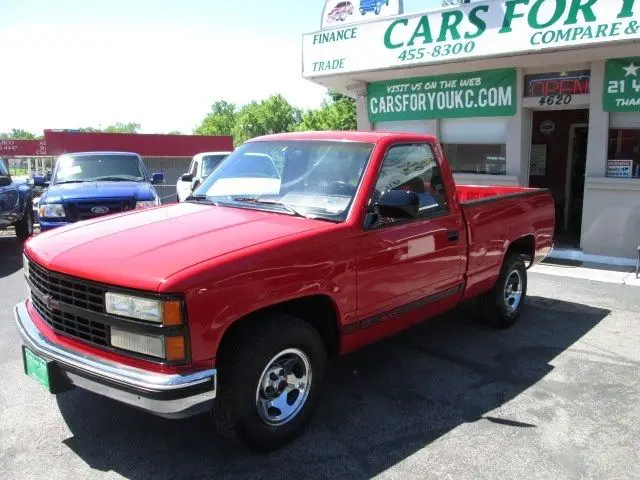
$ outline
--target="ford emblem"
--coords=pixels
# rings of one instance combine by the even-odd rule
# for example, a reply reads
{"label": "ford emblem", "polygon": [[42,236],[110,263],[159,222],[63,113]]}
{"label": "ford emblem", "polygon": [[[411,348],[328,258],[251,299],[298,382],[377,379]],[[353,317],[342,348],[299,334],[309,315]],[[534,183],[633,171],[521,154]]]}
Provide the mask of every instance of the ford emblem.
{"label": "ford emblem", "polygon": [[98,206],[91,208],[91,212],[97,214],[105,214],[109,212],[109,208],[104,206]]}

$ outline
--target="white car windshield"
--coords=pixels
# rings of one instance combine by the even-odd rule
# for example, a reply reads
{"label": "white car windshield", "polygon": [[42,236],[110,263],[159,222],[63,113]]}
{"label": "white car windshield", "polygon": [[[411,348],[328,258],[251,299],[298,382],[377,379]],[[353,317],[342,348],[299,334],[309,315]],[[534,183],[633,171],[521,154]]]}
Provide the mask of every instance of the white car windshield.
{"label": "white car windshield", "polygon": [[343,221],[353,200],[373,148],[372,144],[332,141],[303,141],[261,142],[248,142],[234,151],[193,193],[187,200],[208,202],[243,208],[254,208],[330,220]]}

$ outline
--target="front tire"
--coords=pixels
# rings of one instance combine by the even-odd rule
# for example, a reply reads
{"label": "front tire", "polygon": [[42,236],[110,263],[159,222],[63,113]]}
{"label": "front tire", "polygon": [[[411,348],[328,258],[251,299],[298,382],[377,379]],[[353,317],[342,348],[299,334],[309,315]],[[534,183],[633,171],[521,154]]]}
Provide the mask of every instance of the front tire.
{"label": "front tire", "polygon": [[228,441],[239,443],[256,452],[269,452],[284,446],[299,436],[310,421],[319,401],[327,358],[326,348],[318,332],[309,324],[295,317],[283,314],[256,320],[247,328],[241,328],[228,339],[217,363],[219,375],[219,388],[213,411],[214,420],[221,435]]}
{"label": "front tire", "polygon": [[483,307],[483,313],[482,318],[485,324],[494,328],[505,329],[514,325],[520,315],[526,299],[527,287],[527,272],[524,260],[517,254],[512,254],[505,259],[499,277],[494,288],[482,297]]}
{"label": "front tire", "polygon": [[15,230],[16,236],[21,243],[25,242],[29,238],[33,235],[34,229],[34,218],[32,208],[33,201],[29,198],[25,204],[25,210],[22,218],[15,226]]}

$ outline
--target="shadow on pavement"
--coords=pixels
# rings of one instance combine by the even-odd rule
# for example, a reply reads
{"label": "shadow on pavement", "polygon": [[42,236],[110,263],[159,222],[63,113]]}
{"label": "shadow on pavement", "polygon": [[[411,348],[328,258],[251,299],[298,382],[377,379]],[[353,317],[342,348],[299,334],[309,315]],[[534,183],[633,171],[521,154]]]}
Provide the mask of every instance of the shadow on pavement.
{"label": "shadow on pavement", "polygon": [[2,231],[0,237],[0,278],[6,277],[16,272],[22,268],[22,254],[23,248],[21,244],[14,235],[9,235],[8,231]]}
{"label": "shadow on pavement", "polygon": [[554,369],[550,362],[577,341],[609,314],[608,310],[531,296],[520,320],[510,331],[495,331],[479,326],[472,320],[472,306],[438,318],[351,355],[335,360],[328,371],[326,390],[321,407],[304,436],[286,448],[264,456],[226,449],[216,436],[206,415],[180,421],[163,420],[78,389],[58,397],[59,408],[72,433],[64,443],[93,469],[111,471],[131,479],[154,478],[370,478],[397,464],[462,424],[479,421],[492,422],[495,428],[521,428],[536,429],[535,425],[517,418],[503,418],[491,412],[525,391]]}

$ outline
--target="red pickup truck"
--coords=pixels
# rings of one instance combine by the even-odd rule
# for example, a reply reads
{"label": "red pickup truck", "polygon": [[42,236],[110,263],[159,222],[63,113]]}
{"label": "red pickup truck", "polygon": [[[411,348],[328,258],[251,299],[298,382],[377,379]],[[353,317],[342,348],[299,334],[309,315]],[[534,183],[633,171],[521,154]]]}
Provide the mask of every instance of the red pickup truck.
{"label": "red pickup truck", "polygon": [[165,417],[179,418],[210,410],[222,435],[259,452],[275,449],[299,436],[319,402],[328,358],[354,350],[478,297],[483,307],[480,318],[500,329],[513,324],[523,308],[527,289],[527,267],[543,259],[551,250],[555,216],[552,197],[547,191],[514,187],[456,186],[437,138],[424,135],[371,132],[315,132],[273,135],[254,139],[237,148],[183,203],[88,220],[38,235],[25,243],[24,270],[30,293],[28,299],[15,307],[15,317],[23,342],[24,371],[55,394],[79,387]]}

